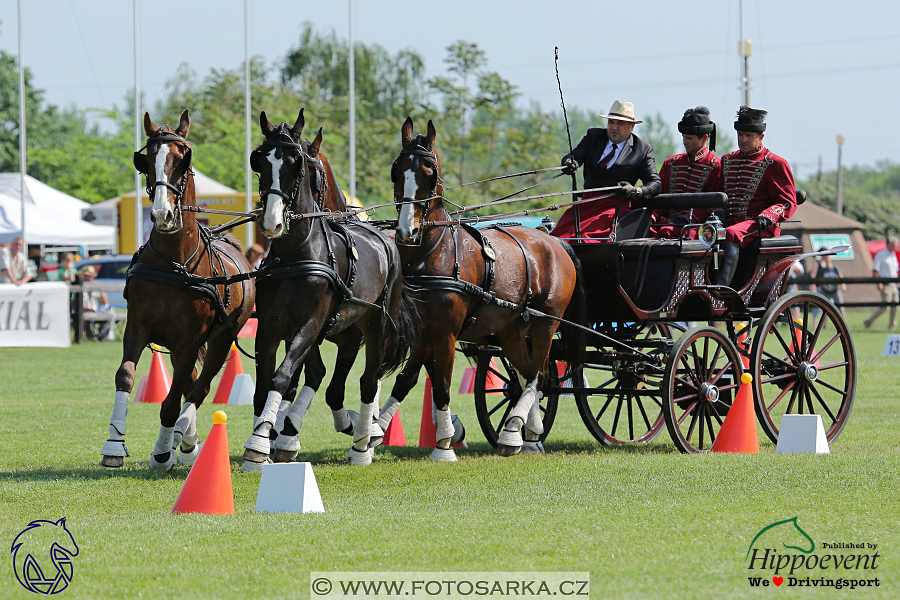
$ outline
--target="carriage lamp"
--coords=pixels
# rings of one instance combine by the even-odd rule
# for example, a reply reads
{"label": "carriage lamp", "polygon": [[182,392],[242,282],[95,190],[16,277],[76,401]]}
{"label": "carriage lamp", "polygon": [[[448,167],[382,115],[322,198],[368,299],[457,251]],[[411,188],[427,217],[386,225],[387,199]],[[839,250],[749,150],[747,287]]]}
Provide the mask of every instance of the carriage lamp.
{"label": "carriage lamp", "polygon": [[717,216],[713,215],[705,223],[700,226],[698,238],[705,247],[710,248],[717,243],[725,238],[725,230]]}

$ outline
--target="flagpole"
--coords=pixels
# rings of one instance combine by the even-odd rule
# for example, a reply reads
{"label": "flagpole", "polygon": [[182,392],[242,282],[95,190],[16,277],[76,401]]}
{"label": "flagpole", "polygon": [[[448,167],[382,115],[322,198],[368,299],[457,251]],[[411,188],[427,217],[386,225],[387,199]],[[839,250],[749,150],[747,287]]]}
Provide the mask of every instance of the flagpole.
{"label": "flagpole", "polygon": [[355,123],[355,55],[353,31],[353,0],[349,0],[349,71],[349,168],[350,172],[349,177],[349,190],[350,200],[356,197],[356,146]]}
{"label": "flagpole", "polygon": [[[135,130],[134,145],[136,153],[142,146],[140,104],[140,52],[139,29],[139,0],[133,0],[134,56],[134,108]],[[142,245],[143,237],[143,214],[141,196],[141,173],[135,170],[134,180],[135,186],[134,214],[135,238],[135,252]]]}
{"label": "flagpole", "polygon": [[20,165],[20,188],[21,210],[21,235],[27,252],[26,229],[26,202],[25,198],[26,190],[25,184],[26,166],[26,128],[25,105],[24,47],[22,19],[22,1],[18,0],[17,6],[18,18],[18,47],[19,79],[19,125]]}
{"label": "flagpole", "polygon": [[[249,214],[252,210],[251,173],[250,163],[251,143],[251,97],[249,29],[250,11],[249,0],[244,0],[245,14],[245,212]],[[254,225],[251,221],[246,224],[246,246],[248,250],[253,244]]]}

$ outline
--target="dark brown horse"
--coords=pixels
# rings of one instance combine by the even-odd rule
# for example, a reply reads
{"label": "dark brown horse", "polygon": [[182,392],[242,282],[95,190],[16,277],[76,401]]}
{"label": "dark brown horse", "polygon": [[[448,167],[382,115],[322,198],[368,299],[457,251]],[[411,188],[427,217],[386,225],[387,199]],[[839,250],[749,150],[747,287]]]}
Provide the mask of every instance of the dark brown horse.
{"label": "dark brown horse", "polygon": [[[322,129],[311,144],[300,140],[305,120],[302,109],[294,126],[270,124],[264,112],[260,116],[260,126],[266,140],[251,154],[251,166],[260,176],[260,194],[263,205],[262,230],[271,241],[270,250],[263,267],[269,274],[258,280],[257,383],[254,405],[256,418],[253,431],[245,447],[245,470],[269,460],[269,438],[284,396],[298,367],[311,349],[324,338],[357,327],[364,333],[367,364],[360,380],[361,406],[347,458],[351,464],[369,464],[372,460],[370,427],[377,417],[375,400],[380,377],[401,365],[418,332],[414,306],[403,296],[400,261],[396,246],[380,231],[357,221],[339,221],[321,216],[292,219],[296,215],[322,212],[324,164],[320,159]],[[276,438],[275,448],[287,457],[296,452],[296,429],[307,407],[297,399],[288,411],[283,433]],[[285,359],[276,370],[275,351],[282,340],[288,343]],[[337,429],[351,425],[347,423],[336,424]]]}
{"label": "dark brown horse", "polygon": [[[179,460],[183,464],[192,465],[199,452],[195,413],[209,392],[211,380],[223,365],[237,333],[250,316],[255,299],[255,286],[246,276],[251,271],[239,242],[231,235],[216,239],[198,224],[195,214],[184,209],[195,205],[195,192],[191,162],[191,150],[186,141],[190,123],[185,109],[175,130],[166,125],[158,128],[145,113],[144,126],[148,139],[146,155],[135,152],[134,165],[147,179],[148,193],[153,202],[150,214],[154,224],[148,243],[135,256],[127,278],[128,317],[123,344],[123,360],[115,376],[116,392],[109,437],[103,448],[101,466],[120,467],[128,453],[124,441],[129,395],[134,385],[135,367],[145,347],[152,342],[169,349],[174,370],[171,389],[160,408],[160,434],[150,458],[150,468],[170,469],[176,461],[176,450],[180,448]],[[194,365],[202,362],[202,369],[198,376]],[[226,278],[235,276],[239,278],[226,283]]]}
{"label": "dark brown horse", "polygon": [[[412,120],[408,118],[400,130],[403,148],[391,171],[399,214],[395,240],[399,247],[405,284],[420,288],[427,308],[422,309],[423,329],[421,343],[415,347],[382,412],[381,425],[386,428],[398,403],[414,385],[423,362],[432,381],[437,431],[433,460],[453,461],[457,459],[450,445],[455,430],[449,408],[451,379],[457,340],[478,341],[493,333],[517,372],[523,392],[507,418],[498,444],[501,455],[517,454],[527,440],[535,448],[543,428],[539,414],[538,393],[546,376],[550,345],[560,323],[552,318],[567,316],[579,322],[584,300],[578,279],[578,261],[568,244],[534,229],[518,226],[499,226],[477,230],[455,224],[443,206],[440,160],[435,147],[436,130],[429,120],[427,136],[414,136]],[[583,345],[576,329],[571,329],[566,346],[572,353],[571,364],[578,364]],[[525,425],[525,441],[521,436],[521,425]],[[574,297],[571,313],[565,313]]]}

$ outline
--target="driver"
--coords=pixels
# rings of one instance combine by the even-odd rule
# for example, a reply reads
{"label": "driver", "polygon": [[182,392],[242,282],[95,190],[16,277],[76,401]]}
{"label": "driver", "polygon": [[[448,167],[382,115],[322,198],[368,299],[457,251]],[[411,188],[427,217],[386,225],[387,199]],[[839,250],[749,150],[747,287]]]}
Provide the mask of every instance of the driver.
{"label": "driver", "polygon": [[[659,193],[662,186],[657,170],[652,146],[633,134],[634,126],[643,122],[634,118],[633,103],[617,101],[613,103],[608,115],[598,115],[609,120],[607,129],[591,128],[573,151],[562,159],[563,173],[572,174],[584,164],[584,189],[621,186],[621,191],[617,193],[589,192],[584,194],[583,199],[598,198],[598,200],[580,205],[580,235],[585,238],[607,238],[612,230],[618,206],[618,217],[629,212],[631,198],[652,197]],[[575,231],[572,206],[563,214],[551,235],[564,238],[574,237]],[[636,186],[639,179],[645,184]]]}
{"label": "driver", "polygon": [[790,218],[797,208],[794,178],[788,162],[763,146],[763,140],[765,135],[767,111],[740,106],[734,127],[737,132],[738,150],[722,156],[723,186],[719,189],[728,195],[726,230],[726,238],[723,244],[724,257],[716,285],[730,285],[738,263],[740,249],[747,247],[753,241],[780,235],[778,222]]}

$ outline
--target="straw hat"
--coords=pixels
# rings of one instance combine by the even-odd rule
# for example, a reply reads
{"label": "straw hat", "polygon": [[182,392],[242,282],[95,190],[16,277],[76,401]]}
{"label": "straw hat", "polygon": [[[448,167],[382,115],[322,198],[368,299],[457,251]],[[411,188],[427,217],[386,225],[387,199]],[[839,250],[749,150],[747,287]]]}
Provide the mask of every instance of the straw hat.
{"label": "straw hat", "polygon": [[600,114],[599,116],[609,119],[617,120],[639,124],[643,122],[642,120],[636,120],[634,117],[635,113],[633,104],[630,102],[621,102],[616,100],[611,107],[608,115],[604,114]]}
{"label": "straw hat", "polygon": [[96,277],[97,273],[96,268],[92,265],[86,265],[79,270],[80,275],[90,275]]}

